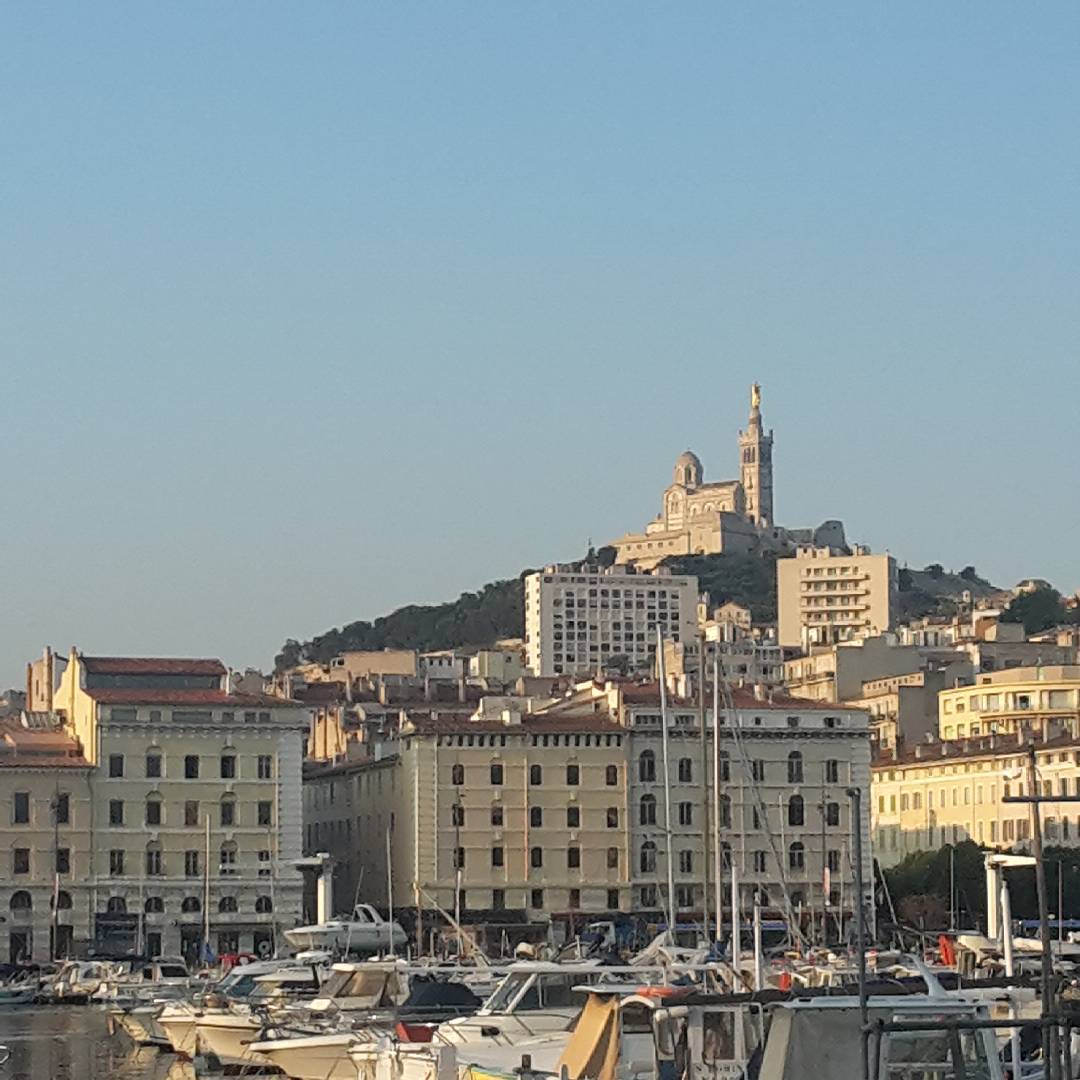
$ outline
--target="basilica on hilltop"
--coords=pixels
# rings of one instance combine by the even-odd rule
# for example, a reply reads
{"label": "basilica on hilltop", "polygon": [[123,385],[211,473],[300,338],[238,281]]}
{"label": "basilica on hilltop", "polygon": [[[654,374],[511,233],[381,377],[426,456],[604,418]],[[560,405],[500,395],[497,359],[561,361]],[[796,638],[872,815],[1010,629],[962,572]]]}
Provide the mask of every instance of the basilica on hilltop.
{"label": "basilica on hilltop", "polygon": [[617,553],[616,564],[633,564],[642,569],[653,568],[666,557],[701,554],[791,554],[802,545],[847,550],[842,522],[828,520],[815,529],[785,529],[774,524],[773,431],[766,432],[762,423],[760,386],[755,383],[751,389],[750,412],[746,430],[738,432],[740,478],[706,483],[701,460],[688,449],[675,462],[673,482],[663,493],[660,514],[639,533],[629,533],[610,543]]}

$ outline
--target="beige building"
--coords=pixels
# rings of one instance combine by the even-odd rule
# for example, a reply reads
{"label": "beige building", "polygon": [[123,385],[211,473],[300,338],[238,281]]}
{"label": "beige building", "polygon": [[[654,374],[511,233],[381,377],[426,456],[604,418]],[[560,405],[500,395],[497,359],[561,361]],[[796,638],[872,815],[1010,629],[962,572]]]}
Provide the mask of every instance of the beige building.
{"label": "beige building", "polygon": [[[931,850],[968,840],[1002,850],[1027,852],[1031,839],[1029,806],[1002,802],[1008,796],[1031,794],[1027,773],[1027,738],[1014,736],[986,735],[978,738],[916,745],[896,755],[884,755],[873,764],[873,839],[875,855],[884,866],[893,865],[912,852]],[[1037,740],[1038,794],[1079,796],[1080,743],[1074,734],[1064,733]],[[1080,842],[1080,804],[1051,802],[1042,804],[1045,842],[1057,845],[1074,845]]]}
{"label": "beige building", "polygon": [[57,728],[47,714],[39,712],[0,722],[0,875],[1,961],[40,961],[73,954],[75,941],[85,942],[89,935],[93,912],[83,883],[91,865],[91,767],[81,754],[77,742]]}
{"label": "beige building", "polygon": [[667,640],[679,641],[692,640],[697,630],[697,578],[686,575],[672,575],[663,571],[652,574],[626,572],[616,569],[592,570],[553,566],[527,576],[525,583],[525,644],[529,671],[536,676],[587,674],[601,671],[613,658],[624,657],[630,670],[650,672],[659,630]]}
{"label": "beige building", "polygon": [[298,703],[269,696],[230,692],[226,668],[217,660],[87,657],[72,649],[53,692],[53,709],[91,766],[86,782],[91,856],[79,867],[72,887],[75,909],[87,911],[89,936],[97,949],[121,953],[139,950],[196,956],[201,943],[209,891],[210,946],[216,951],[263,951],[273,947],[277,927],[293,925],[301,913],[302,881],[295,862],[301,856],[301,764],[308,717]]}
{"label": "beige building", "polygon": [[777,560],[778,625],[780,646],[808,649],[815,645],[826,645],[881,634],[891,629],[895,618],[898,576],[895,560],[887,554],[874,555],[857,546],[851,554],[839,554],[833,548],[799,547],[794,557]]}
{"label": "beige building", "polygon": [[938,698],[939,737],[945,740],[972,738],[989,734],[1010,735],[1044,732],[1050,725],[1080,735],[1080,665],[1044,665],[1009,669],[979,674],[973,684],[941,691]]}

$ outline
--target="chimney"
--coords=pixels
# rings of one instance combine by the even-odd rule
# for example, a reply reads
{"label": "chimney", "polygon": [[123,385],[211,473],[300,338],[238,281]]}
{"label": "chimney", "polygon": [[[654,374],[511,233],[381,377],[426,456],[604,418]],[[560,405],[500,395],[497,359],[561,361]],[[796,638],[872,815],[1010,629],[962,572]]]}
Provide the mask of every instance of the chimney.
{"label": "chimney", "polygon": [[921,744],[917,744],[914,749],[914,757],[918,760],[922,759],[923,755],[924,746]]}
{"label": "chimney", "polygon": [[459,703],[466,703],[466,680],[464,670],[458,680],[457,695]]}
{"label": "chimney", "polygon": [[755,682],[753,685],[753,696],[756,701],[763,702],[765,698],[764,686],[759,682]]}
{"label": "chimney", "polygon": [[384,678],[381,673],[378,677],[377,688],[377,696],[378,702],[382,705],[388,704],[387,686]]}

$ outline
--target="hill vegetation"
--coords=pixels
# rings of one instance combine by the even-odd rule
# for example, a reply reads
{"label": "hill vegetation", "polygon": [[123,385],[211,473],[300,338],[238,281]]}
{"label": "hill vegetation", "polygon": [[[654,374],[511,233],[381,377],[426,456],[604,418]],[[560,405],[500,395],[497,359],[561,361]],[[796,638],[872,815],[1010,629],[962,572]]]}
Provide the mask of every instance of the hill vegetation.
{"label": "hill vegetation", "polygon": [[[420,651],[492,645],[497,639],[521,637],[524,631],[524,577],[533,571],[525,570],[517,578],[490,582],[477,591],[463,593],[457,600],[431,605],[408,605],[371,621],[361,620],[327,631],[307,641],[287,640],[274,660],[277,671],[305,662],[326,663],[341,651],[410,648]],[[703,555],[668,558],[664,565],[674,573],[695,575],[715,606],[732,600],[749,607],[756,622],[775,622],[777,615],[775,556]],[[963,590],[980,597],[998,591],[970,566],[955,574],[934,563],[922,570],[900,570],[900,618],[952,613]],[[1041,622],[1061,609],[1061,598],[1055,592],[1056,602],[1046,603],[1044,596],[1025,602],[1015,621]],[[615,556],[612,548],[590,551],[583,562],[596,568],[611,565]]]}

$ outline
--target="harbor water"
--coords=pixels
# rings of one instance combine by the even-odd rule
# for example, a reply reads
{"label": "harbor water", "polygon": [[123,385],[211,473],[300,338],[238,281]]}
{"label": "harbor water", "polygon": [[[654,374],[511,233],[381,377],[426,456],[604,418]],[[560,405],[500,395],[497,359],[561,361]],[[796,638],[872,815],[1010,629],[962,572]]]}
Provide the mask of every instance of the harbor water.
{"label": "harbor water", "polygon": [[188,1080],[193,1076],[189,1066],[169,1054],[160,1054],[153,1048],[136,1048],[124,1036],[110,1036],[104,1010],[94,1006],[46,1007],[0,1010],[0,1044],[8,1048],[11,1057],[0,1068],[0,1080],[160,1080],[184,1080],[185,1070]]}

